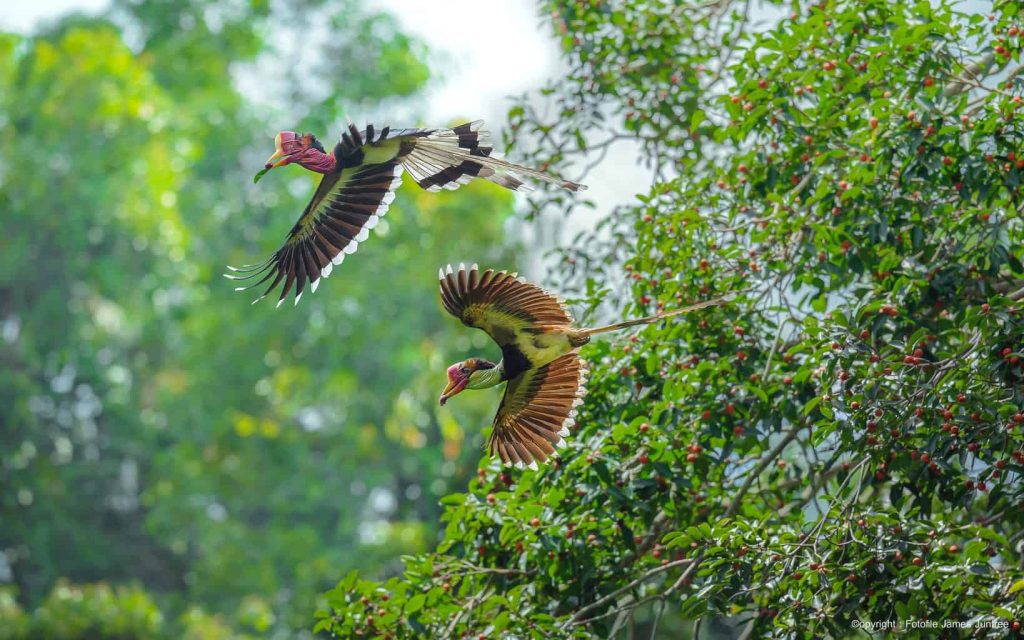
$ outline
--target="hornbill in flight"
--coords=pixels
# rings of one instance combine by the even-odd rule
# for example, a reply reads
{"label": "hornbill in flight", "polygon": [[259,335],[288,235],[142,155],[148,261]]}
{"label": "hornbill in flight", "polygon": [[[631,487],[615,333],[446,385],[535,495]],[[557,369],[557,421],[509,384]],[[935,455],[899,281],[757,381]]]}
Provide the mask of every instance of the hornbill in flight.
{"label": "hornbill in flight", "polygon": [[594,335],[643,324],[723,303],[726,297],[705,301],[656,315],[593,328],[575,328],[573,319],[560,299],[513,273],[489,270],[481,273],[476,265],[467,270],[463,264],[455,271],[450,265],[439,272],[441,298],[445,309],[468,326],[484,330],[500,347],[503,358],[495,364],[477,356],[452,365],[447,370],[449,382],[439,400],[441,405],[465,389],[486,389],[507,381],[502,401],[494,418],[488,447],[492,456],[497,455],[507,465],[536,467],[536,462],[544,462],[567,435],[583,396],[586,370],[578,352]]}
{"label": "hornbill in flight", "polygon": [[294,287],[296,305],[307,283],[314,292],[321,278],[329,276],[334,266],[341,264],[346,255],[354,253],[385,214],[400,184],[403,171],[407,171],[419,186],[429,191],[453,190],[475,178],[482,178],[512,190],[528,190],[522,179],[526,176],[553,184],[574,192],[584,190],[585,186],[496,158],[479,119],[450,129],[412,129],[392,130],[387,126],[378,132],[371,124],[361,131],[351,124],[332,151],[328,152],[312,133],[279,132],[275,139],[276,150],[255,178],[255,182],[272,169],[290,164],[297,164],[324,176],[310,201],[289,234],[284,245],[262,263],[238,268],[228,267],[233,273],[224,276],[236,280],[259,279],[235,290],[245,290],[259,286],[272,279],[268,287],[254,302],[259,301],[283,282],[278,307]]}

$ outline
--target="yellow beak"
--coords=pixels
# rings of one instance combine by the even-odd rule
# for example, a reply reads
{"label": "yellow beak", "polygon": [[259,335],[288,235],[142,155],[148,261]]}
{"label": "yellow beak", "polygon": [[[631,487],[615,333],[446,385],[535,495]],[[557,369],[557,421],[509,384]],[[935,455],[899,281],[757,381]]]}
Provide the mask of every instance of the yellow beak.
{"label": "yellow beak", "polygon": [[280,132],[275,138],[275,151],[268,159],[265,164],[265,168],[269,170],[270,169],[279,167],[285,164],[286,158],[287,157],[282,148]]}
{"label": "yellow beak", "polygon": [[280,132],[275,138],[275,144],[276,150],[265,163],[265,167],[256,174],[253,179],[254,183],[258,183],[262,176],[272,169],[279,167],[287,163],[288,158],[282,148]]}
{"label": "yellow beak", "polygon": [[277,168],[286,163],[287,158],[283,151],[279,150],[269,157],[265,164],[265,169],[270,169]]}
{"label": "yellow beak", "polygon": [[449,398],[461,392],[465,387],[468,382],[468,379],[464,380],[456,380],[450,381],[443,391],[439,399],[439,402],[443,407]]}

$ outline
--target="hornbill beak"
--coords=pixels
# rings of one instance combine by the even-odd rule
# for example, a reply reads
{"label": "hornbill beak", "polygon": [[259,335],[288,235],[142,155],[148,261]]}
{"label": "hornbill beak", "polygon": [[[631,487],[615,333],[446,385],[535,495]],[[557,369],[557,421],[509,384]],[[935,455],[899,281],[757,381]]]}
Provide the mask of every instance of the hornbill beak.
{"label": "hornbill beak", "polygon": [[449,382],[443,391],[439,399],[439,403],[442,407],[446,404],[447,400],[464,390],[469,381],[469,376],[462,375],[459,369],[459,365],[454,365],[448,369]]}
{"label": "hornbill beak", "polygon": [[[254,177],[254,183],[257,183],[265,174],[271,170],[288,164],[290,160],[290,154],[286,153],[283,148],[283,144],[282,135],[286,132],[280,132],[275,138],[275,152],[269,157],[265,163],[264,169],[260,170]],[[291,136],[293,140],[295,136],[292,132]]]}

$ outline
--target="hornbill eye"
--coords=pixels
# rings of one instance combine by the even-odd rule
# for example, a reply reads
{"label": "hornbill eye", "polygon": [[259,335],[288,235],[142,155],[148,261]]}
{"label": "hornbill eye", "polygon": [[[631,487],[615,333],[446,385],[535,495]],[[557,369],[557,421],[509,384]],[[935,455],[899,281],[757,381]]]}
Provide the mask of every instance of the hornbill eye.
{"label": "hornbill eye", "polygon": [[465,366],[463,366],[462,368],[461,366],[460,372],[465,375],[469,373],[469,368]]}

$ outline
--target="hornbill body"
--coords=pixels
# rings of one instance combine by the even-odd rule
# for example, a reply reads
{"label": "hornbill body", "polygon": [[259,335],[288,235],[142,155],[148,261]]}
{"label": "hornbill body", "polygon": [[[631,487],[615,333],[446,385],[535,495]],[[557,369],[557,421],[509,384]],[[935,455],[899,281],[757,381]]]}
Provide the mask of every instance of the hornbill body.
{"label": "hornbill body", "polygon": [[296,305],[308,281],[312,291],[348,255],[354,253],[386,212],[401,182],[403,172],[408,172],[421,187],[429,191],[453,190],[475,178],[485,179],[512,190],[528,190],[523,178],[528,177],[554,184],[571,191],[579,191],[587,187],[496,158],[480,120],[447,129],[375,129],[371,124],[361,131],[352,124],[329,154],[314,135],[280,132],[275,139],[275,152],[253,180],[257,181],[271,169],[295,163],[324,176],[310,201],[289,234],[284,245],[263,263],[239,268],[229,267],[234,274],[224,274],[230,279],[240,280],[257,279],[254,283],[236,290],[246,290],[271,281],[259,300],[281,285],[279,306],[294,287]]}
{"label": "hornbill body", "polygon": [[593,328],[574,328],[572,317],[560,299],[513,273],[489,271],[481,272],[475,264],[467,270],[462,264],[456,271],[450,266],[438,273],[443,307],[467,326],[483,329],[501,347],[502,359],[496,364],[481,358],[471,358],[448,367],[449,382],[439,400],[443,406],[448,399],[466,389],[485,389],[507,382],[503,398],[494,419],[488,447],[492,456],[498,455],[503,463],[536,467],[536,463],[545,461],[568,434],[585,391],[586,366],[579,356],[579,349],[595,335],[642,324],[724,303],[724,298],[710,300],[656,315]]}

